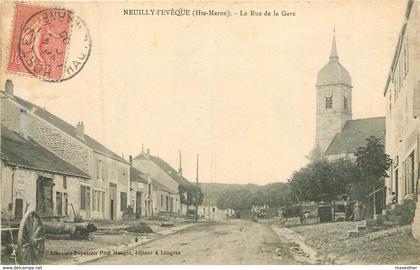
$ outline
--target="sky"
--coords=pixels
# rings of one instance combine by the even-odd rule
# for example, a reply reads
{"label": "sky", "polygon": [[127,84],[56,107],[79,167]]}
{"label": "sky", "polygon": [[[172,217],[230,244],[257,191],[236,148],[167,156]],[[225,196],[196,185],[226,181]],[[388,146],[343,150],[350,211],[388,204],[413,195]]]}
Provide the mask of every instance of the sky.
{"label": "sky", "polygon": [[[199,180],[205,182],[264,184],[274,182],[286,182],[292,173],[308,163],[307,157],[315,140],[315,86],[317,73],[328,61],[334,26],[336,30],[337,49],[340,61],[351,74],[353,85],[353,119],[385,115],[383,90],[403,20],[406,1],[349,1],[315,1],[244,3],[130,2],[62,2],[54,5],[70,8],[84,20],[92,38],[92,50],[89,60],[79,74],[69,80],[59,83],[46,82],[39,79],[7,72],[8,49],[13,15],[13,2],[7,2],[2,4],[1,33],[1,84],[8,78],[14,80],[15,94],[45,108],[73,125],[80,121],[85,123],[85,132],[125,158],[138,155],[143,147],[177,168],[181,149],[184,176],[193,181],[196,176],[196,154],[200,155]],[[124,16],[123,9],[168,9],[181,7],[187,9],[243,11],[287,10],[297,14],[293,17],[247,17],[235,15],[230,17]],[[42,3],[47,6],[53,3]]]}

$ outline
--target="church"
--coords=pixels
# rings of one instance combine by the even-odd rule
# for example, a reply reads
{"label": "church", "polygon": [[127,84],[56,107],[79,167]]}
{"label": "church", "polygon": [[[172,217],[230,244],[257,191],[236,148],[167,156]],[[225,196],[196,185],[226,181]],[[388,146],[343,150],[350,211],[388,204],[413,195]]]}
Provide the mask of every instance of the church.
{"label": "church", "polygon": [[373,136],[378,137],[385,145],[385,117],[380,117],[357,119],[352,119],[352,90],[353,88],[350,74],[340,62],[337,51],[336,39],[334,30],[332,45],[328,63],[318,72],[316,87],[316,134],[315,143],[308,158],[312,161],[316,161],[326,157],[329,161],[341,158],[353,158],[358,148],[366,145],[366,138]]}

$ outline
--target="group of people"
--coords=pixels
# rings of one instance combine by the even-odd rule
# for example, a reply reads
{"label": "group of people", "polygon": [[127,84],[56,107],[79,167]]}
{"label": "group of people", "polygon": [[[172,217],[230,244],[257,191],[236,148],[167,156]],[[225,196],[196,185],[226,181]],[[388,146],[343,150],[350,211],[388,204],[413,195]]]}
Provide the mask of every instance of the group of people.
{"label": "group of people", "polygon": [[345,221],[359,221],[363,219],[364,219],[365,211],[365,206],[358,200],[351,202],[348,197],[347,199],[344,203],[345,219]]}

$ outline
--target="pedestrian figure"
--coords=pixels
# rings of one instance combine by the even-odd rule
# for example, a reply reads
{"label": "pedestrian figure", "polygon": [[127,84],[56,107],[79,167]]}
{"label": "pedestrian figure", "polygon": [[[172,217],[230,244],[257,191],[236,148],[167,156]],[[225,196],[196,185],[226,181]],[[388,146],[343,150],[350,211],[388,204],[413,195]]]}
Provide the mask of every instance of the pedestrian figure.
{"label": "pedestrian figure", "polygon": [[394,209],[398,202],[397,199],[396,193],[394,192],[392,192],[391,203],[392,201],[391,208]]}
{"label": "pedestrian figure", "polygon": [[283,208],[282,207],[279,211],[279,223],[281,228],[282,228],[286,227],[287,217],[286,210]]}
{"label": "pedestrian figure", "polygon": [[356,221],[360,221],[362,219],[362,215],[361,202],[357,200],[356,201],[354,207],[354,220]]}
{"label": "pedestrian figure", "polygon": [[350,221],[352,214],[351,204],[349,198],[346,198],[348,199],[344,202],[345,212],[345,221]]}
{"label": "pedestrian figure", "polygon": [[300,211],[300,222],[302,225],[306,225],[306,217],[305,212],[301,206]]}

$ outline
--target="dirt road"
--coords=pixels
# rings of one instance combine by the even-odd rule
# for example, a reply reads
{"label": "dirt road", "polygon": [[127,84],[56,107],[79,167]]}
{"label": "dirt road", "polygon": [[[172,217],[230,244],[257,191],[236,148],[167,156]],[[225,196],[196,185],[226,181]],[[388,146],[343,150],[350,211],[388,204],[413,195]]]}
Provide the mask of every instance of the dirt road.
{"label": "dirt road", "polygon": [[161,237],[144,245],[128,251],[124,254],[115,255],[111,255],[95,261],[90,264],[296,264],[290,253],[288,244],[281,242],[277,234],[270,229],[267,225],[243,220],[226,220],[221,221],[205,223],[180,231],[175,234]]}

